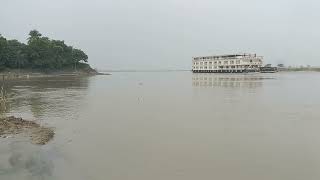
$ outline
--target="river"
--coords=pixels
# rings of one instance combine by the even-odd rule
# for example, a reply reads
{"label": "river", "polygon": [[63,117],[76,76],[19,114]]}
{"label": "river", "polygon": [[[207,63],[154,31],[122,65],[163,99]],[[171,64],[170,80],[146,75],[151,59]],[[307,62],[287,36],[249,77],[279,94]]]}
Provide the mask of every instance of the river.
{"label": "river", "polygon": [[231,180],[320,180],[320,73],[312,72],[287,72],[271,74],[195,74],[185,71],[179,72],[115,72],[110,76],[100,76],[77,78],[38,78],[21,81],[8,82],[7,86],[10,97],[9,107],[7,115],[12,115],[37,122],[45,126],[54,128],[56,134],[53,140],[44,146],[32,145],[26,138],[0,138],[0,179],[7,180],[106,180],[125,180],[183,180],[206,179]]}

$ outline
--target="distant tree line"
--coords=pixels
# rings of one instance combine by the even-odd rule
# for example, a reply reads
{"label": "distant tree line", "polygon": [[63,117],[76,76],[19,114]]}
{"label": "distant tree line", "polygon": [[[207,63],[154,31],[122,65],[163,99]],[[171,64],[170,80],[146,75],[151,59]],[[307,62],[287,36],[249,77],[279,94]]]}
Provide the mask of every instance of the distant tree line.
{"label": "distant tree line", "polygon": [[8,40],[0,35],[0,70],[7,69],[25,69],[56,70],[63,69],[67,67],[76,67],[77,65],[87,61],[88,57],[82,50],[74,48],[65,44],[64,41],[50,39],[41,35],[37,30],[32,30],[29,34],[27,44],[22,43],[16,40]]}

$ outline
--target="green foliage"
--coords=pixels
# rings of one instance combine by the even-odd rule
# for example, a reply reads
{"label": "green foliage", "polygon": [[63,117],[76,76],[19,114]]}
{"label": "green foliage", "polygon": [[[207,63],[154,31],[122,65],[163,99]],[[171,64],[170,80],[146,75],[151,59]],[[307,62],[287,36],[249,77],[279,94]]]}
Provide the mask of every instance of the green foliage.
{"label": "green foliage", "polygon": [[88,57],[82,50],[74,48],[65,44],[64,41],[57,40],[53,40],[43,36],[36,30],[30,31],[27,44],[22,43],[16,40],[8,40],[0,35],[0,69],[10,68],[14,69],[27,68],[45,70],[57,70],[62,69],[66,67],[75,67],[82,62],[87,62]]}

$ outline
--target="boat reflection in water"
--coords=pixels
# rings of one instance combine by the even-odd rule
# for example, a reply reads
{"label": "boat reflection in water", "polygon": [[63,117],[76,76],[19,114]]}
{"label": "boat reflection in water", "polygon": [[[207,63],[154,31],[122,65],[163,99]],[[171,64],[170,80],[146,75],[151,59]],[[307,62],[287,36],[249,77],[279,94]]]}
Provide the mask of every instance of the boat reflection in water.
{"label": "boat reflection in water", "polygon": [[261,87],[263,84],[263,80],[268,79],[273,79],[275,78],[262,76],[261,74],[220,74],[204,73],[201,73],[197,74],[193,74],[192,79],[192,86],[195,87],[220,87],[241,88],[254,88]]}

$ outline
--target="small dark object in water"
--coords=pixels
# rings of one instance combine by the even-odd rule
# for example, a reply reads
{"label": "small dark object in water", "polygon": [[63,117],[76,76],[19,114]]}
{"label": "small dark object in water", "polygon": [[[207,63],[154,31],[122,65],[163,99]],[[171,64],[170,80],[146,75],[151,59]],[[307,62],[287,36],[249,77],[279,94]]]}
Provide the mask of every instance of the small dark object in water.
{"label": "small dark object in water", "polygon": [[271,67],[268,66],[264,67],[260,67],[260,72],[263,73],[274,73],[278,71],[277,67]]}

